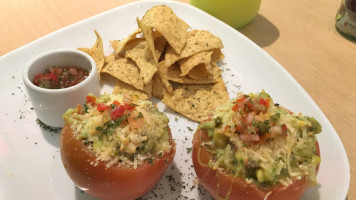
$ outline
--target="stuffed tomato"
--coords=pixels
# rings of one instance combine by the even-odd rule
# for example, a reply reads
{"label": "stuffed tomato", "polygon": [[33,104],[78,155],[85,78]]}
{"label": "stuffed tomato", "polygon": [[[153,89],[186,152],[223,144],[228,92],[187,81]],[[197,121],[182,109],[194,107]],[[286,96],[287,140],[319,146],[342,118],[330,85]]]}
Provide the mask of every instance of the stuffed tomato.
{"label": "stuffed tomato", "polygon": [[77,186],[89,194],[104,200],[123,200],[136,199],[150,190],[160,179],[173,160],[175,153],[175,144],[172,138],[168,123],[169,121],[165,114],[161,112],[149,101],[140,101],[130,97],[119,95],[113,95],[105,94],[98,98],[91,95],[87,96],[85,104],[69,109],[63,116],[65,123],[61,134],[60,145],[61,158],[64,166],[69,176]]}
{"label": "stuffed tomato", "polygon": [[194,168],[201,184],[206,188],[215,199],[247,199],[251,200],[264,199],[272,200],[281,199],[299,199],[308,187],[316,185],[316,177],[321,159],[316,134],[320,133],[322,128],[318,121],[312,117],[296,114],[274,103],[268,94],[263,91],[259,93],[244,94],[239,93],[237,97],[216,108],[213,114],[206,117],[205,121],[200,124],[194,136],[192,155]]}

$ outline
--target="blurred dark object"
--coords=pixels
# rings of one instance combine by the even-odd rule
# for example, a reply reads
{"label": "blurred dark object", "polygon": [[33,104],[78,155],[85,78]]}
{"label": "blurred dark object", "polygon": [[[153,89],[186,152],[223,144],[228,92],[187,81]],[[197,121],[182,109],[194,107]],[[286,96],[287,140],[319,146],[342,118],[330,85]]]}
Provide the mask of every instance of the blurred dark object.
{"label": "blurred dark object", "polygon": [[341,4],[336,16],[336,22],[335,26],[339,33],[345,37],[354,41],[356,41],[356,0],[342,0]]}

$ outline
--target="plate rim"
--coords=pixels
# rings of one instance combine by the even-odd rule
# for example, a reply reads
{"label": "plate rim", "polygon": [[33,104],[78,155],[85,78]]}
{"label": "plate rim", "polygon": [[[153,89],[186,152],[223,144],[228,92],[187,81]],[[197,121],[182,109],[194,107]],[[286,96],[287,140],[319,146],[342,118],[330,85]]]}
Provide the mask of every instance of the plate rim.
{"label": "plate rim", "polygon": [[344,181],[347,187],[343,187],[342,194],[344,194],[346,199],[350,185],[350,165],[346,151],[344,146],[338,134],[326,116],[320,108],[312,98],[298,82],[294,78],[285,68],[276,61],[273,57],[247,37],[224,23],[208,14],[188,4],[176,1],[166,0],[159,1],[155,0],[142,0],[128,3],[108,10],[78,21],[74,23],[47,34],[11,51],[6,53],[0,57],[0,69],[3,61],[5,64],[7,59],[11,59],[12,56],[31,48],[31,46],[43,40],[50,39],[51,37],[55,37],[55,35],[77,26],[80,24],[85,23],[94,19],[113,12],[117,12],[117,10],[125,9],[129,7],[133,7],[142,4],[150,4],[152,5],[163,4],[175,6],[175,5],[184,6],[189,6],[196,11],[203,15],[208,16],[213,20],[216,20],[222,23],[225,27],[235,31],[242,37],[250,43],[256,49],[262,53],[270,60],[286,75],[288,75],[290,80],[294,82],[292,83],[300,88],[303,93],[303,97],[308,98],[309,101],[316,110],[328,127],[327,128],[332,132],[332,136],[334,140],[342,149],[342,159],[347,163],[344,167],[347,175]]}

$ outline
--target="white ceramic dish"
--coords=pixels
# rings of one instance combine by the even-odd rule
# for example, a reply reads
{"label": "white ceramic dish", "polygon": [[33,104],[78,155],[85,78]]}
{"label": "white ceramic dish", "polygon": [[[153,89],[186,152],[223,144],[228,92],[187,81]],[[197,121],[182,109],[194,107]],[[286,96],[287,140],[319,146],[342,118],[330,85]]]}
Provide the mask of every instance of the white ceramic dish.
{"label": "white ceramic dish", "polygon": [[[307,115],[313,116],[323,125],[323,133],[317,136],[320,144],[322,161],[317,179],[320,184],[316,187],[308,190],[301,199],[317,199],[330,200],[346,198],[350,181],[350,172],[348,160],[343,146],[337,134],[329,121],[310,97],[285,69],[259,47],[235,30],[197,9],[188,5],[176,2],[166,1],[141,1],[119,7],[70,26],[55,32],[22,47],[0,58],[0,101],[2,105],[0,109],[0,200],[27,199],[50,199],[55,200],[70,199],[94,199],[74,186],[63,168],[59,153],[59,134],[46,131],[36,124],[36,116],[33,110],[21,79],[21,73],[26,63],[37,54],[53,49],[64,48],[90,47],[95,41],[94,28],[100,33],[104,41],[104,48],[107,55],[112,52],[109,41],[124,38],[136,29],[136,17],[142,17],[146,10],[157,4],[165,4],[169,6],[194,29],[203,29],[208,30],[221,38],[225,46],[223,50],[226,57],[222,65],[224,78],[231,98],[237,91],[250,92],[257,92],[264,88],[273,97],[274,101],[296,112],[301,112]],[[174,139],[177,143],[177,152],[173,165],[162,178],[155,188],[144,196],[155,199],[210,199],[206,191],[197,185],[190,155],[187,150],[191,145],[192,136],[197,124],[173,112],[163,104],[159,103],[159,108],[165,111],[169,117]],[[111,89],[109,85],[102,85],[102,91]]]}
{"label": "white ceramic dish", "polygon": [[[88,93],[92,93],[97,96],[100,94],[100,83],[95,62],[91,56],[81,51],[73,49],[58,49],[46,52],[35,57],[27,63],[23,72],[23,81],[35,111],[39,119],[46,124],[55,127],[62,127],[64,123],[62,116],[65,111],[70,107],[75,107],[78,103],[78,99],[84,99]],[[74,86],[68,88],[58,89],[51,89],[41,88],[33,84],[32,82],[35,76],[44,72],[46,68],[51,67],[52,66],[62,66],[60,67],[76,66],[81,67],[91,72],[86,79]]]}

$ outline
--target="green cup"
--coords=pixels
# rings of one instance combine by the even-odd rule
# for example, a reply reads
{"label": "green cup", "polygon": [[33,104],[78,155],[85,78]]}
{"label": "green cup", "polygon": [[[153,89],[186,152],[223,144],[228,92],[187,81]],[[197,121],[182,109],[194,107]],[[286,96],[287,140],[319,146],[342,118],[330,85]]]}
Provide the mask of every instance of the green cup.
{"label": "green cup", "polygon": [[208,13],[226,23],[234,28],[239,29],[245,26],[254,19],[257,14],[261,4],[261,0],[190,0],[190,4]]}

